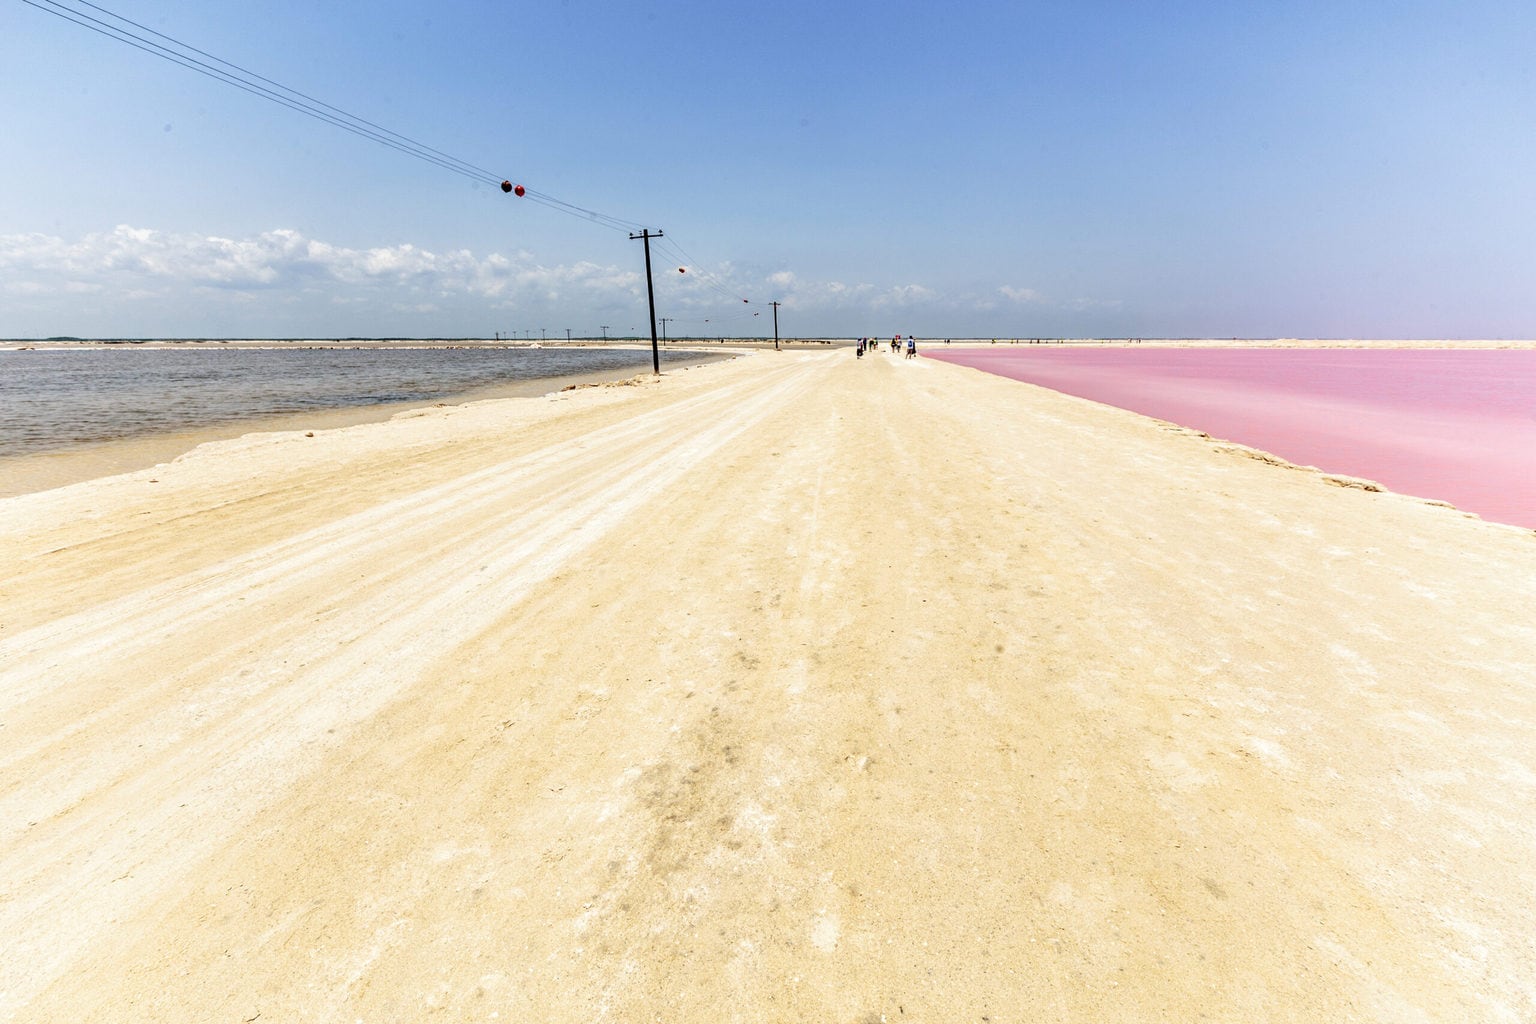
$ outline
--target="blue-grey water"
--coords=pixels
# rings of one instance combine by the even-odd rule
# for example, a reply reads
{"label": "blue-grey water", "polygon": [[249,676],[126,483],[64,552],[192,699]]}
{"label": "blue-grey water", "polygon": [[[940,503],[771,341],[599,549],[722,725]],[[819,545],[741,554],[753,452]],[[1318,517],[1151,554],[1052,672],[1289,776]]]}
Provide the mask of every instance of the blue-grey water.
{"label": "blue-grey water", "polygon": [[[92,443],[309,411],[434,400],[510,383],[596,373],[626,376],[651,368],[650,351],[588,348],[439,348],[279,349],[179,347],[0,351],[0,457],[37,453]],[[697,354],[661,353],[667,363],[698,361]]]}

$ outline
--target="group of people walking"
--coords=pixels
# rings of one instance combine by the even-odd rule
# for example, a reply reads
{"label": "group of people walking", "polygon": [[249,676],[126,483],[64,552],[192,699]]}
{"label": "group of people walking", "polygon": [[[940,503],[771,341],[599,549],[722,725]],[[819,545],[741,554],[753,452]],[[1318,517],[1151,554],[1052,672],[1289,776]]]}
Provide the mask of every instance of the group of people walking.
{"label": "group of people walking", "polygon": [[[856,357],[861,359],[867,350],[871,352],[875,351],[881,343],[878,339],[861,337],[857,341]],[[911,359],[916,357],[916,338],[910,335],[905,338],[905,358]],[[902,352],[903,339],[901,335],[895,335],[889,342],[892,354],[898,354]]]}

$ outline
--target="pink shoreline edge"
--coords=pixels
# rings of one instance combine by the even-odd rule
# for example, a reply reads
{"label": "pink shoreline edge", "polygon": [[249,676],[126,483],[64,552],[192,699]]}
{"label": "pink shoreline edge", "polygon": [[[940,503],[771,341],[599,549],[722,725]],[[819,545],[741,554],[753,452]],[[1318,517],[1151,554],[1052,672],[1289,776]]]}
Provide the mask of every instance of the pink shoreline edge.
{"label": "pink shoreline edge", "polygon": [[1161,419],[1328,472],[1371,479],[1396,492],[1450,504],[1492,521],[1536,529],[1536,350],[1182,349],[941,348],[930,344],[923,355]]}

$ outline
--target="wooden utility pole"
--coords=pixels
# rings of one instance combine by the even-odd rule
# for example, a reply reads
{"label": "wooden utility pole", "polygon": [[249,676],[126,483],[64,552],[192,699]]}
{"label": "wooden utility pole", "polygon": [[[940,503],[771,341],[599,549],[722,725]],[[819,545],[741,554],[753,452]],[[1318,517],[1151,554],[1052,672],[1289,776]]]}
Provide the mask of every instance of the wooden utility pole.
{"label": "wooden utility pole", "polygon": [[776,351],[780,349],[777,316],[777,308],[782,304],[778,301],[769,302],[773,309],[775,347]]}
{"label": "wooden utility pole", "polygon": [[659,238],[664,236],[660,230],[653,233],[644,228],[639,235],[632,233],[628,236],[631,240],[642,239],[644,244],[645,261],[653,354],[653,372],[659,377],[659,351],[657,333],[649,240],[654,237]]}

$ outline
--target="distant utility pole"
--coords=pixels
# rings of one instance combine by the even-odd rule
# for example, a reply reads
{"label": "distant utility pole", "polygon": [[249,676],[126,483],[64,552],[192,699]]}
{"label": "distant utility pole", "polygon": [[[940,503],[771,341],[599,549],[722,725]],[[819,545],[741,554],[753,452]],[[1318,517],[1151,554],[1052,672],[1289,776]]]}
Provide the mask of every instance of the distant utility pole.
{"label": "distant utility pole", "polygon": [[545,330],[547,329],[540,327],[541,337],[541,343],[546,340]]}
{"label": "distant utility pole", "polygon": [[676,318],[671,318],[663,317],[659,319],[661,326],[661,339],[664,344],[667,340],[666,335],[666,324]]}
{"label": "distant utility pole", "polygon": [[777,316],[777,308],[782,304],[778,301],[769,302],[773,309],[775,347],[776,351],[780,349]]}
{"label": "distant utility pole", "polygon": [[664,236],[660,230],[652,234],[647,227],[639,234],[629,233],[630,240],[643,239],[644,247],[653,357],[653,373],[659,377],[659,351],[657,337],[656,319],[649,240],[654,237],[659,238]]}
{"label": "distant utility pole", "polygon": [[600,329],[602,330],[603,334],[603,339],[606,343],[607,339],[606,331],[609,329],[607,325],[602,325]]}
{"label": "distant utility pole", "polygon": [[571,328],[566,328],[565,330],[567,334],[567,338],[568,344],[571,340]]}

